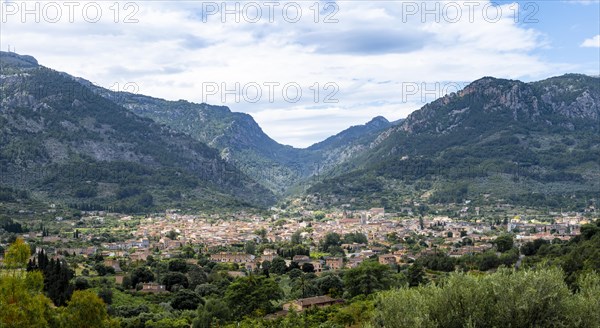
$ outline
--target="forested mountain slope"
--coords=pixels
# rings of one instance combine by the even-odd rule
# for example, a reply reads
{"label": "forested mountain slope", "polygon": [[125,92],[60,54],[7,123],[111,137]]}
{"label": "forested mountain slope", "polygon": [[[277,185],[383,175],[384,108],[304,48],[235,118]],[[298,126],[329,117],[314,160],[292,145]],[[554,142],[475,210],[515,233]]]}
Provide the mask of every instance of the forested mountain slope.
{"label": "forested mountain slope", "polygon": [[272,193],[222,159],[216,150],[182,133],[136,115],[113,102],[96,94],[67,75],[39,65],[32,57],[2,52],[0,58],[1,67],[0,84],[1,103],[0,118],[0,160],[2,171],[2,186],[30,191],[43,198],[62,201],[81,208],[102,208],[135,212],[153,209],[160,205],[194,204],[201,207],[235,205],[265,206],[275,201]]}
{"label": "forested mountain slope", "polygon": [[395,207],[399,204],[426,201],[432,203],[449,203],[477,199],[482,203],[504,202],[555,207],[565,206],[567,199],[575,199],[572,203],[584,202],[588,199],[598,197],[600,170],[600,78],[572,74],[532,83],[491,78],[487,77],[474,82],[461,91],[439,99],[414,112],[401,124],[383,132],[378,138],[376,147],[356,157],[354,171],[327,179],[310,189],[309,193],[332,199],[339,203],[353,201],[357,203]]}

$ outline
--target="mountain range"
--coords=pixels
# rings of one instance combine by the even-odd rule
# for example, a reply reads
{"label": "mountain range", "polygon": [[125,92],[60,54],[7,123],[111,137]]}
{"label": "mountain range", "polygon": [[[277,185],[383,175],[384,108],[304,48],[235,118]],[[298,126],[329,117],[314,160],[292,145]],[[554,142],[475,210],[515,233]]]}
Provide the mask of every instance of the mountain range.
{"label": "mountain range", "polygon": [[2,53],[0,74],[0,155],[2,188],[16,190],[26,190],[43,199],[60,200],[83,209],[108,209],[129,212],[138,212],[152,209],[161,204],[195,204],[200,207],[221,206],[267,206],[275,201],[274,194],[221,158],[218,151],[191,137],[133,113],[112,101],[97,94],[68,75],[36,64],[32,58],[10,53]]}
{"label": "mountain range", "polygon": [[361,164],[343,174],[331,177],[311,187],[309,193],[330,199],[332,203],[354,203],[361,206],[382,206],[396,208],[417,203],[460,203],[476,200],[478,204],[514,204],[555,208],[573,206],[584,207],[591,201],[597,202],[600,189],[600,78],[583,75],[570,74],[530,83],[486,77],[472,83],[459,92],[447,95],[412,113],[399,125],[383,131],[376,140],[377,145],[352,160]]}
{"label": "mountain range", "polygon": [[191,136],[195,139],[219,150],[222,159],[235,166],[279,196],[289,195],[291,191],[296,190],[309,179],[314,176],[327,171],[361,151],[383,130],[397,123],[392,123],[380,116],[363,125],[354,126],[308,148],[302,149],[280,144],[265,134],[251,116],[245,113],[233,112],[228,107],[193,103],[182,100],[178,101],[171,101],[125,92],[116,92],[96,86],[86,80],[79,80],[97,93],[140,116],[149,118],[174,130]]}
{"label": "mountain range", "polygon": [[166,100],[138,94],[111,91],[85,80],[41,66],[33,57],[0,51],[0,171],[5,198],[14,199],[25,189],[35,198],[61,201],[80,208],[106,208],[124,211],[141,212],[172,206],[200,208],[238,206],[265,207],[280,200],[299,197],[319,206],[382,206],[393,209],[416,203],[458,203],[473,201],[479,204],[514,203],[553,207],[598,199],[600,172],[600,78],[571,74],[530,83],[486,77],[472,83],[462,90],[443,97],[414,112],[404,120],[393,122],[377,116],[366,124],[352,127],[307,148],[300,149],[280,144],[266,135],[250,115],[231,111],[228,107]]}

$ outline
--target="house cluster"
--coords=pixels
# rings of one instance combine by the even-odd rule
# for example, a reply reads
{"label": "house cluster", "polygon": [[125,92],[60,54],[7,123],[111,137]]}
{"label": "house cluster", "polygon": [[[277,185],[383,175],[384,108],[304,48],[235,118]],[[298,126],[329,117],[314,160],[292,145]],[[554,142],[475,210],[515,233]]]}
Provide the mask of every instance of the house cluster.
{"label": "house cluster", "polygon": [[210,256],[210,260],[214,262],[223,263],[233,263],[245,268],[248,270],[254,270],[256,267],[259,261],[254,255],[238,252],[219,252]]}
{"label": "house cluster", "polygon": [[[273,242],[290,241],[295,233],[300,232],[301,237],[317,245],[328,233],[335,232],[343,236],[348,233],[357,232],[367,235],[368,243],[349,243],[341,244],[346,256],[325,257],[318,260],[300,255],[286,261],[289,266],[293,260],[301,266],[309,262],[316,272],[355,267],[368,258],[377,257],[380,263],[391,265],[405,262],[431,252],[443,251],[451,256],[461,256],[466,254],[482,252],[492,247],[492,242],[498,234],[489,223],[458,221],[442,216],[421,218],[399,219],[382,208],[373,208],[369,210],[357,211],[340,210],[327,213],[323,220],[305,220],[316,216],[310,211],[301,212],[301,217],[292,219],[266,218],[241,212],[227,216],[213,215],[186,215],[170,210],[163,216],[142,219],[136,227],[131,228],[131,216],[120,216],[121,225],[114,229],[120,231],[131,229],[132,238],[122,241],[102,243],[98,246],[75,247],[59,247],[70,241],[64,236],[38,236],[34,233],[23,234],[24,239],[39,238],[50,256],[76,255],[91,256],[99,252],[106,258],[128,261],[143,261],[159,250],[161,258],[177,257],[186,245],[202,245],[206,250],[233,245],[242,245],[248,241],[259,241],[264,238]],[[551,225],[526,218],[515,217],[507,222],[506,229],[516,234],[517,244],[540,238],[549,240],[558,239],[566,240],[579,233],[580,225],[590,222],[581,216],[567,216],[556,214]],[[211,255],[210,261],[224,263],[237,263],[239,267],[254,270],[261,262],[273,260],[278,254],[275,250],[267,249],[261,254],[256,256],[242,253],[219,252]],[[100,224],[105,220],[95,212],[93,217],[83,220],[94,224]],[[412,251],[407,246],[408,239],[419,244],[421,251]],[[116,273],[121,271],[118,261],[109,261],[104,264],[114,268]],[[90,241],[95,237],[93,233],[81,234],[80,241]]]}

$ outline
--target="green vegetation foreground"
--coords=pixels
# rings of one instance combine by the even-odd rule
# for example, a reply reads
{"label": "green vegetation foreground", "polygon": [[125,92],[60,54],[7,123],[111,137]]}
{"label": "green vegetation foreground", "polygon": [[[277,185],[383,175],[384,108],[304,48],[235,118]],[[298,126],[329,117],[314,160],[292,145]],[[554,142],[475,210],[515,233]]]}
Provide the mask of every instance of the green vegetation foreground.
{"label": "green vegetation foreground", "polygon": [[[501,269],[491,274],[454,273],[440,283],[434,283],[414,288],[408,287],[376,293],[374,307],[363,306],[361,315],[365,320],[351,327],[420,328],[429,328],[440,327],[449,328],[480,327],[490,328],[499,327],[580,327],[584,328],[600,327],[600,276],[594,272],[584,274],[579,278],[577,292],[572,292],[564,281],[564,275],[561,269],[556,267],[550,267],[534,270],[525,270]],[[290,313],[285,317],[274,320],[256,319],[247,319],[241,322],[240,327],[349,327],[344,322],[344,314],[354,312],[351,305],[338,311],[330,309],[311,309],[302,314]]]}
{"label": "green vegetation foreground", "polygon": [[50,299],[43,294],[43,274],[39,271],[26,272],[25,268],[30,255],[30,247],[19,238],[5,251],[4,266],[0,274],[0,328],[43,327],[86,328],[118,327],[118,321],[109,318],[105,304],[93,291],[75,291],[66,307],[55,307]]}
{"label": "green vegetation foreground", "polygon": [[495,273],[478,275],[474,274],[456,273],[440,284],[431,284],[414,288],[405,288],[380,293],[377,298],[373,326],[390,328],[397,327],[529,327],[600,327],[600,276],[594,273],[585,274],[580,277],[577,291],[572,294],[564,280],[564,275],[561,269],[554,267],[535,270],[516,271],[509,269],[501,269]]}
{"label": "green vegetation foreground", "polygon": [[[307,310],[301,313],[291,312],[281,318],[269,319],[263,315],[279,310],[272,301],[280,298],[280,290],[274,279],[255,274],[235,279],[225,290],[223,297],[215,298],[202,293],[191,303],[194,293],[184,288],[172,295],[170,316],[157,321],[141,319],[142,314],[110,317],[104,300],[91,290],[75,291],[66,302],[54,302],[46,295],[54,295],[49,289],[44,296],[44,273],[37,269],[26,271],[27,262],[31,255],[31,247],[19,238],[5,250],[3,266],[0,272],[0,328],[9,327],[189,327],[192,322],[194,327],[325,327],[333,328],[354,327],[411,327],[486,327],[600,327],[600,263],[597,255],[600,248],[600,222],[582,226],[581,234],[568,243],[544,244],[537,248],[534,243],[522,245],[523,253],[529,254],[522,263],[530,268],[519,270],[501,267],[492,273],[477,271],[463,272],[457,271],[428,283],[410,283],[411,279],[395,285],[404,287],[389,290],[388,275],[390,270],[376,262],[366,262],[356,268],[338,272],[344,279],[336,281],[332,275],[321,275],[319,288],[339,295],[344,288],[345,304]],[[311,288],[304,288],[299,278],[294,288],[308,293]],[[413,264],[408,271],[415,271],[423,266]],[[302,277],[302,270],[292,269],[287,276],[294,272]],[[177,262],[168,262],[175,269]],[[172,273],[167,281],[176,276]]]}

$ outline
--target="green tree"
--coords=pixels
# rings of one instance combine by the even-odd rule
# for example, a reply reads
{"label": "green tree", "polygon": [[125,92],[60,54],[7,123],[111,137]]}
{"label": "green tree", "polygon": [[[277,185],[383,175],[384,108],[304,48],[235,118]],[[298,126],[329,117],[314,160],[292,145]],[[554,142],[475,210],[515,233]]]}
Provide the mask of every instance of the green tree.
{"label": "green tree", "polygon": [[589,240],[590,239],[595,235],[599,233],[600,233],[600,228],[598,225],[592,224],[583,224],[580,229],[581,235],[585,240]]}
{"label": "green tree", "polygon": [[181,289],[176,292],[171,302],[172,307],[177,310],[196,310],[200,304],[204,303],[202,299],[196,292],[185,289]]}
{"label": "green tree", "polygon": [[190,322],[185,318],[178,318],[164,317],[156,320],[152,319],[145,322],[145,327],[148,328],[189,328]]}
{"label": "green tree", "polygon": [[358,232],[352,232],[354,233],[349,233],[344,235],[344,243],[349,244],[355,243],[362,244],[367,244],[368,242],[367,236],[365,234]]}
{"label": "green tree", "polygon": [[303,272],[308,273],[313,273],[315,272],[313,263],[308,262],[306,263],[304,263],[301,268]]}
{"label": "green tree", "polygon": [[266,238],[267,234],[267,232],[265,228],[260,228],[262,229],[257,229],[257,230],[253,232],[261,238],[261,242],[267,242]]}
{"label": "green tree", "polygon": [[407,278],[409,286],[414,287],[414,286],[418,286],[423,283],[426,282],[425,277],[425,273],[423,267],[419,261],[417,261],[410,266],[407,271]]}
{"label": "green tree", "polygon": [[399,243],[400,241],[396,232],[392,232],[388,234],[387,234],[385,238],[388,242],[395,244]]}
{"label": "green tree", "polygon": [[12,269],[22,269],[26,267],[28,260],[30,256],[30,248],[21,238],[17,238],[10,246],[6,251],[4,255],[4,264],[7,268]]}
{"label": "green tree", "polygon": [[295,295],[296,295],[300,298],[305,298],[315,296],[319,294],[319,290],[314,280],[307,274],[302,274],[298,277],[292,280],[292,288],[296,291]]}
{"label": "green tree", "polygon": [[513,238],[511,235],[505,234],[498,237],[494,240],[496,247],[499,252],[505,252],[513,248],[514,244]]}
{"label": "green tree", "polygon": [[347,270],[344,275],[344,284],[346,287],[346,297],[351,298],[360,295],[366,295],[389,288],[391,284],[390,273],[390,268],[375,261],[363,261],[358,267]]}
{"label": "green tree", "polygon": [[184,288],[188,288],[189,286],[189,282],[185,274],[184,274],[180,272],[168,272],[162,279],[162,284],[164,284],[166,289],[170,291],[172,291],[173,287],[177,285],[178,285]]}
{"label": "green tree", "polygon": [[110,274],[114,274],[115,272],[113,267],[107,266],[106,266],[102,263],[96,263],[94,266],[94,270],[97,272],[98,276],[104,276],[110,273]]}
{"label": "green tree", "polygon": [[44,275],[44,289],[46,293],[53,301],[55,305],[65,305],[70,298],[73,290],[73,285],[71,284],[71,280],[74,274],[73,270],[71,270],[67,262],[63,260],[63,261],[51,259],[48,263],[46,267],[42,268],[42,271]]}
{"label": "green tree", "polygon": [[185,273],[187,272],[188,268],[187,262],[183,259],[174,259],[169,261],[168,268],[169,271]]}
{"label": "green tree", "polygon": [[195,292],[202,297],[217,296],[221,296],[222,292],[218,287],[212,284],[208,283],[198,285],[195,289]]}
{"label": "green tree", "polygon": [[112,304],[113,294],[113,292],[111,288],[107,287],[102,287],[98,292],[98,296],[102,299],[104,303],[108,305]]}
{"label": "green tree", "polygon": [[56,315],[52,308],[52,301],[43,294],[43,274],[39,271],[33,271],[27,272],[22,269],[26,266],[30,252],[28,245],[24,243],[21,239],[17,239],[14,243],[9,246],[5,254],[5,268],[0,271],[0,327],[14,328],[27,327],[47,327],[52,325],[56,325]]}
{"label": "green tree", "polygon": [[256,254],[256,243],[253,241],[247,241],[244,246],[244,249],[246,253],[254,255]]}
{"label": "green tree", "polygon": [[[295,279],[303,275],[303,271],[298,268],[290,268],[290,269],[287,274],[291,279]],[[291,262],[294,263],[296,262]]]}
{"label": "green tree", "polygon": [[374,306],[372,301],[357,301],[359,300],[353,302],[339,311],[334,318],[334,320],[344,318],[340,323],[344,323],[344,327],[349,326],[364,325],[362,324],[368,323],[373,314],[374,310]]}
{"label": "green tree", "polygon": [[189,283],[189,287],[190,289],[194,289],[199,285],[206,283],[208,281],[208,277],[206,273],[203,269],[199,267],[194,265],[190,269],[187,274]]}
{"label": "green tree", "polygon": [[166,234],[166,238],[167,237],[172,240],[176,240],[179,235],[180,234],[175,231],[176,230],[171,230]]}
{"label": "green tree", "polygon": [[261,262],[260,265],[261,270],[262,274],[263,274],[267,277],[271,276],[270,275],[270,271],[271,263],[272,262],[264,260],[266,261]]}
{"label": "green tree", "polygon": [[529,241],[522,245],[520,250],[524,255],[529,256],[535,255],[540,248],[544,245],[549,244],[549,241],[547,241],[543,239],[537,239],[532,242],[533,241]]}
{"label": "green tree", "polygon": [[301,231],[299,230],[295,232],[294,232],[291,237],[291,243],[295,245],[297,245],[302,244],[302,240]]}
{"label": "green tree", "polygon": [[316,211],[313,213],[315,221],[320,221],[324,219],[325,217],[325,213],[321,211]]}
{"label": "green tree", "polygon": [[322,274],[316,281],[317,286],[321,294],[326,295],[324,294],[330,295],[333,297],[338,297],[342,295],[344,288],[342,279],[336,274],[331,272],[327,272]]}
{"label": "green tree", "polygon": [[182,255],[187,259],[192,259],[195,257],[196,253],[196,252],[192,246],[190,245],[186,245],[182,247]]}
{"label": "green tree", "polygon": [[263,315],[272,312],[274,309],[273,301],[276,301],[282,298],[283,292],[279,286],[273,279],[262,276],[253,276],[239,278],[229,285],[225,293],[225,299],[233,314],[238,317],[254,313]]}
{"label": "green tree", "polygon": [[136,267],[131,274],[131,282],[132,286],[136,286],[139,283],[143,283],[150,282],[154,280],[154,275],[150,269],[146,267]]}
{"label": "green tree", "polygon": [[270,273],[278,274],[280,275],[285,274],[287,270],[287,266],[286,263],[284,259],[280,257],[275,257],[271,263],[270,268]]}
{"label": "green tree", "polygon": [[209,328],[217,326],[221,326],[225,323],[231,319],[231,313],[227,305],[223,300],[219,299],[208,299],[205,304],[198,307],[198,314],[196,318],[193,323],[193,328]]}
{"label": "green tree", "polygon": [[439,253],[429,255],[425,255],[420,258],[416,261],[420,263],[424,266],[432,270],[449,272],[454,271],[455,267],[455,262],[453,258],[442,252],[437,252]]}
{"label": "green tree", "polygon": [[567,306],[567,317],[566,321],[570,323],[571,327],[592,327],[600,325],[600,311],[596,310],[600,308],[600,274],[593,272],[590,273],[586,273],[580,276],[577,282],[578,290],[568,301]]}
{"label": "green tree", "polygon": [[341,246],[342,243],[340,235],[336,233],[332,232],[326,234],[323,240],[321,240],[320,245],[321,250],[325,252],[329,252],[329,248],[333,246]]}
{"label": "green tree", "polygon": [[116,326],[116,323],[109,318],[105,303],[93,292],[89,290],[83,291],[75,291],[65,310],[62,314],[61,322],[61,326],[67,328],[100,328]]}
{"label": "green tree", "polygon": [[500,264],[500,260],[496,254],[496,253],[492,251],[489,251],[482,254],[478,257],[479,263],[479,267],[478,265],[479,270],[483,271],[487,271],[491,269],[497,268]]}
{"label": "green tree", "polygon": [[74,289],[77,290],[84,290],[90,288],[91,286],[87,278],[83,277],[77,277],[74,281]]}

